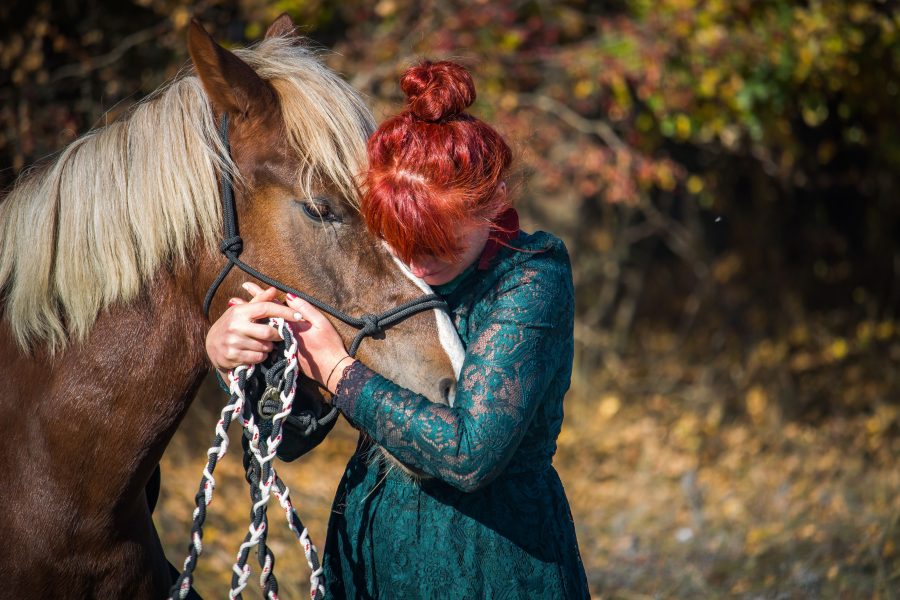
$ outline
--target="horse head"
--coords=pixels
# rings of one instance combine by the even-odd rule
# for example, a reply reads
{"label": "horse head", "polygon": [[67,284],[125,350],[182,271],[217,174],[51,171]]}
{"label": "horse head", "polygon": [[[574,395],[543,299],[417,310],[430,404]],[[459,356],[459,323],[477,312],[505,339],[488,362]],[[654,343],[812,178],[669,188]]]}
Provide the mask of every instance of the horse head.
{"label": "horse head", "polygon": [[[265,39],[255,50],[233,53],[216,43],[196,21],[191,23],[187,42],[195,68],[218,122],[228,114],[228,139],[233,172],[236,181],[235,200],[242,241],[242,259],[275,280],[284,282],[349,315],[372,315],[414,299],[431,290],[401,265],[367,229],[358,209],[358,180],[365,166],[365,141],[373,127],[370,115],[356,92],[337,76],[316,62],[294,32],[289,16],[282,16],[269,27]],[[437,402],[449,402],[462,350],[447,314],[434,309],[395,324],[387,334],[368,339],[360,346],[359,358],[380,373]],[[238,283],[246,277],[235,272],[212,303],[212,316],[224,311],[224,298],[239,294]],[[332,319],[348,346],[357,332],[341,320]]]}

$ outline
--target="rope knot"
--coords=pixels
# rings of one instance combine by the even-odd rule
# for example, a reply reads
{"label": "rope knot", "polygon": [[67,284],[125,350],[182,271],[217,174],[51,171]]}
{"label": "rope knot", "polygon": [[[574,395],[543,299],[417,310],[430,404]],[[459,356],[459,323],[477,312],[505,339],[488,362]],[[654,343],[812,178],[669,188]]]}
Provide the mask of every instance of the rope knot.
{"label": "rope knot", "polygon": [[378,315],[368,313],[361,316],[360,319],[363,322],[363,326],[360,330],[360,336],[365,337],[371,336],[384,332],[380,324]]}
{"label": "rope knot", "polygon": [[238,236],[233,236],[222,240],[220,244],[220,251],[224,254],[241,254],[243,247],[242,237]]}
{"label": "rope knot", "polygon": [[282,359],[271,365],[265,373],[264,379],[268,387],[276,388],[280,391],[284,388],[284,375],[287,365],[287,359]]}
{"label": "rope knot", "polygon": [[292,414],[286,418],[300,429],[299,434],[305,437],[308,437],[317,430],[320,424],[313,413],[307,409],[296,414]]}

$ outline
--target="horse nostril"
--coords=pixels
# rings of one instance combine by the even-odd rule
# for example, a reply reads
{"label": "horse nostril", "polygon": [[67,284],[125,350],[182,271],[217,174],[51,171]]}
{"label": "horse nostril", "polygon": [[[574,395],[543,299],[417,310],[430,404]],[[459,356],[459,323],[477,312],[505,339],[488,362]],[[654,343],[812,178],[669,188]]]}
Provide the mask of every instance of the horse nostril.
{"label": "horse nostril", "polygon": [[443,378],[439,384],[439,396],[443,402],[451,406],[453,405],[455,394],[455,381],[449,378]]}

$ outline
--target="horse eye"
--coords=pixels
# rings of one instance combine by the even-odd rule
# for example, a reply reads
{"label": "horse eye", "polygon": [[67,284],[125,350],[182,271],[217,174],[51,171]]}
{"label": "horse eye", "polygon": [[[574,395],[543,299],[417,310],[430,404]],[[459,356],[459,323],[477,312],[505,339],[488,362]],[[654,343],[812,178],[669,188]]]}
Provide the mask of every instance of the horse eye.
{"label": "horse eye", "polygon": [[340,217],[334,213],[330,207],[326,202],[313,200],[307,200],[300,202],[303,210],[307,217],[315,221],[320,221],[336,223],[341,221]]}

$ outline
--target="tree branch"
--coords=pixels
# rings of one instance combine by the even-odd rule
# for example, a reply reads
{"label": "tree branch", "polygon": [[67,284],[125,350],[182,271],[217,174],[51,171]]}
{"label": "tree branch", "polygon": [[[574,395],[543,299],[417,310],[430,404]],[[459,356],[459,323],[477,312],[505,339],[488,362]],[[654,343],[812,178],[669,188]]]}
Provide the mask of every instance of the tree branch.
{"label": "tree branch", "polygon": [[523,93],[518,95],[520,104],[531,106],[549,114],[554,115],[566,124],[579,132],[589,135],[596,135],[610,148],[616,150],[626,150],[628,146],[615,132],[609,124],[604,121],[587,119],[563,103],[546,95]]}
{"label": "tree branch", "polygon": [[61,67],[55,71],[49,79],[48,85],[52,85],[64,79],[75,77],[82,77],[91,72],[102,69],[115,63],[121,59],[127,51],[136,46],[154,39],[162,33],[169,27],[170,21],[166,19],[147,29],[136,32],[123,38],[120,43],[107,53],[93,58],[89,61],[69,64]]}

